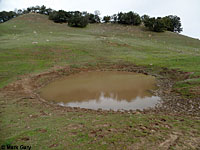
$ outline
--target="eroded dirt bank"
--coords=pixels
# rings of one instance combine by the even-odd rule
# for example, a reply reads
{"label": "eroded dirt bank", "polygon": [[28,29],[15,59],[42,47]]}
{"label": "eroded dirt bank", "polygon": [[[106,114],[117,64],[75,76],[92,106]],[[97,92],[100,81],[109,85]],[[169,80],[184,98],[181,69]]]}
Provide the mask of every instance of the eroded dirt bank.
{"label": "eroded dirt bank", "polygon": [[[80,68],[74,68],[69,66],[63,67],[55,67],[45,72],[37,74],[27,75],[21,76],[20,79],[12,83],[5,87],[1,91],[6,99],[6,97],[14,97],[19,99],[30,99],[36,103],[40,103],[51,106],[58,109],[62,109],[64,111],[89,111],[99,113],[99,112],[104,113],[108,112],[119,113],[158,113],[177,114],[181,114],[199,116],[200,114],[200,100],[198,97],[194,98],[187,98],[182,96],[174,91],[172,87],[176,81],[185,79],[189,78],[189,74],[184,72],[175,70],[171,70],[164,68],[157,70],[150,68],[143,67],[137,66],[131,64],[127,64],[103,65],[101,64],[94,67],[87,66]],[[136,110],[138,111],[128,111],[120,112],[97,110],[98,111],[87,109],[64,107],[58,106],[54,104],[50,104],[50,103],[41,98],[37,92],[38,89],[46,85],[50,82],[61,77],[80,72],[89,71],[96,71],[94,70],[109,71],[122,71],[131,72],[142,73],[146,75],[152,75],[156,77],[157,81],[157,85],[159,89],[155,91],[152,91],[155,95],[160,96],[162,99],[161,103],[156,106],[156,107],[152,109],[147,109],[142,111]]]}

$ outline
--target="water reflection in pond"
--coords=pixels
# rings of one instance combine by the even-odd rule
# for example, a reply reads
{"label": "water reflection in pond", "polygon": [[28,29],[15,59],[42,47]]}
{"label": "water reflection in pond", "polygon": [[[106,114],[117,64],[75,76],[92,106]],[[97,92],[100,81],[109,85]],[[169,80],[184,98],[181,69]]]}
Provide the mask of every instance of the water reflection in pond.
{"label": "water reflection in pond", "polygon": [[40,90],[41,97],[47,100],[58,103],[59,105],[66,106],[86,108],[93,109],[98,109],[100,108],[106,110],[112,109],[115,110],[121,109],[128,110],[142,109],[155,106],[161,98],[154,96],[148,91],[156,89],[155,83],[155,79],[154,77],[141,74],[126,72],[122,72],[110,71],[104,72],[96,71],[94,72],[84,72],[73,75],[71,75],[53,82],[49,84],[45,87]]}

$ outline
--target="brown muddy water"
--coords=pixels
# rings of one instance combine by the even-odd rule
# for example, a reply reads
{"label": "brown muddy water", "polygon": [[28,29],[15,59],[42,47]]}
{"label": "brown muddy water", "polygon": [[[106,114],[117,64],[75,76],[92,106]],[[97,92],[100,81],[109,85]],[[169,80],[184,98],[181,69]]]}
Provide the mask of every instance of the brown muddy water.
{"label": "brown muddy water", "polygon": [[50,83],[45,87],[40,90],[40,95],[42,98],[54,103],[56,103],[62,106],[78,107],[82,108],[93,109],[98,110],[96,109],[111,110],[109,109],[116,110],[134,110],[139,109],[141,110],[145,108],[153,107],[157,104],[160,99],[160,97],[152,95],[149,91],[156,89],[156,82],[154,77],[141,74],[126,72],[108,71],[104,72],[98,71],[92,72],[83,72],[65,77]]}

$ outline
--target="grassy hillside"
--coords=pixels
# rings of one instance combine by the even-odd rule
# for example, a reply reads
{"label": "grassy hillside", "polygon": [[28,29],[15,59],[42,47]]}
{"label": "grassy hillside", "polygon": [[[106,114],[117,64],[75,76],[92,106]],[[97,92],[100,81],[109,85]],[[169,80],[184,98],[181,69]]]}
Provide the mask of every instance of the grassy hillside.
{"label": "grassy hillside", "polygon": [[[143,27],[126,26],[109,24],[94,24],[90,25],[86,28],[81,29],[68,27],[66,24],[57,24],[50,21],[47,16],[36,14],[29,14],[18,17],[0,25],[0,58],[1,63],[0,70],[0,87],[2,87],[18,75],[42,70],[55,65],[60,65],[73,64],[80,65],[85,63],[94,64],[101,62],[108,63],[117,62],[121,60],[131,62],[138,65],[145,65],[149,66],[151,64],[155,67],[179,68],[183,71],[190,72],[194,72],[194,75],[200,75],[200,41],[195,39],[190,38],[174,33],[169,32],[161,33],[155,33],[146,31]],[[38,42],[37,45],[33,43]]]}
{"label": "grassy hillside", "polygon": [[[143,27],[125,26],[114,24],[93,24],[89,25],[85,28],[72,28],[67,26],[67,24],[56,24],[49,20],[47,16],[36,14],[29,14],[20,16],[0,25],[0,89],[10,83],[19,79],[22,75],[43,72],[54,66],[64,66],[69,65],[73,67],[95,66],[98,64],[106,64],[106,65],[125,62],[148,68],[157,73],[163,68],[174,69],[186,72],[190,75],[190,79],[177,81],[174,87],[183,94],[197,96],[200,91],[200,41],[185,36],[170,32],[158,33],[149,32]],[[61,107],[53,107],[26,95],[20,97],[14,93],[5,98],[2,92],[0,94],[0,144],[25,145],[31,145],[33,149],[93,149],[181,149],[196,149],[200,148],[200,124],[199,117],[193,117],[185,115],[164,113],[148,113],[142,112],[126,113],[99,111],[93,111],[72,109],[68,110]],[[169,76],[176,76],[177,74],[173,73]]]}

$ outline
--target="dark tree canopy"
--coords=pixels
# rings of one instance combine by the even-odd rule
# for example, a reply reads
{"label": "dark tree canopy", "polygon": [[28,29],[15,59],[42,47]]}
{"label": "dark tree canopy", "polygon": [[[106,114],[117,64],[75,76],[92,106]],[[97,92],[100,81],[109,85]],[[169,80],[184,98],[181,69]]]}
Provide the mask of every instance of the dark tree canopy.
{"label": "dark tree canopy", "polygon": [[146,22],[149,20],[150,16],[146,15],[142,15],[144,16],[141,16],[141,20],[145,25],[145,21]]}
{"label": "dark tree canopy", "polygon": [[111,19],[111,17],[109,16],[105,16],[104,15],[103,20],[105,23],[109,23]]}
{"label": "dark tree canopy", "polygon": [[145,27],[149,28],[149,30],[157,32],[162,32],[167,31],[176,32],[180,33],[182,31],[180,19],[179,17],[170,15],[171,16],[162,17],[164,18],[158,17],[157,19],[153,17],[153,18],[148,17],[150,16],[145,15],[143,17],[142,15],[142,20],[145,26]]}
{"label": "dark tree canopy", "polygon": [[89,14],[88,15],[89,23],[100,23],[100,17],[97,15],[91,13]]}
{"label": "dark tree canopy", "polygon": [[60,11],[54,11],[49,15],[49,19],[52,20],[57,23],[68,23],[69,26],[76,27],[83,27],[87,26],[88,23],[100,23],[100,18],[99,16],[94,14],[90,14],[86,12],[73,11],[67,12],[63,10],[58,10]]}
{"label": "dark tree canopy", "polygon": [[145,27],[146,27],[150,28],[148,29],[155,32],[164,32],[165,30],[165,26],[164,22],[161,17],[156,18],[154,17],[152,18],[146,18],[145,22],[144,23]]}
{"label": "dark tree canopy", "polygon": [[78,11],[74,11],[76,12],[73,12],[71,17],[69,18],[68,25],[72,27],[86,27],[88,24],[88,16],[86,15],[82,15],[84,14]]}
{"label": "dark tree canopy", "polygon": [[40,8],[39,13],[42,14],[46,14],[46,6],[42,5]]}
{"label": "dark tree canopy", "polygon": [[[15,9],[15,11],[11,11],[7,12],[5,11],[0,12],[0,23],[6,22],[7,21],[17,16],[29,13],[38,13],[46,15],[48,15],[50,20],[52,20],[57,23],[68,23],[69,26],[76,27],[83,27],[87,26],[88,23],[101,23],[101,22],[100,16],[99,18],[100,13],[97,9],[94,13],[81,12],[77,11],[67,11],[69,12],[62,10],[56,11],[43,5],[41,6],[29,7],[26,9]],[[176,32],[180,33],[182,30],[180,17],[171,15],[163,17],[164,18],[158,17],[158,18],[147,16],[149,15],[144,15],[140,17],[140,15],[132,11],[130,11],[126,13],[121,12],[117,14],[115,14],[111,16],[104,16],[102,20],[103,22],[108,23],[108,22],[121,24],[130,25],[135,25],[137,26],[141,24],[141,23],[150,30],[156,32],[162,32],[167,31]]]}
{"label": "dark tree canopy", "polygon": [[139,15],[138,14],[131,11],[127,13],[121,13],[123,12],[118,13],[118,17],[117,20],[119,24],[134,25],[140,25],[141,23],[141,19]]}
{"label": "dark tree canopy", "polygon": [[180,33],[182,31],[180,17],[171,15],[164,17],[163,20],[165,24],[165,26],[167,30],[172,32],[176,32]]}
{"label": "dark tree canopy", "polygon": [[17,14],[13,11],[5,12],[7,11],[3,11],[1,12],[0,13],[0,22],[5,22],[17,16]]}
{"label": "dark tree canopy", "polygon": [[50,12],[49,19],[52,20],[57,23],[65,23],[69,20],[70,16],[70,13],[67,12],[63,10],[58,10],[60,11],[53,11],[51,14]]}
{"label": "dark tree canopy", "polygon": [[115,14],[112,16],[111,17],[113,23],[117,23],[118,19],[118,18],[117,14]]}
{"label": "dark tree canopy", "polygon": [[165,30],[165,26],[164,22],[161,17],[159,17],[156,19],[155,20],[153,24],[153,31],[158,32],[164,32]]}

